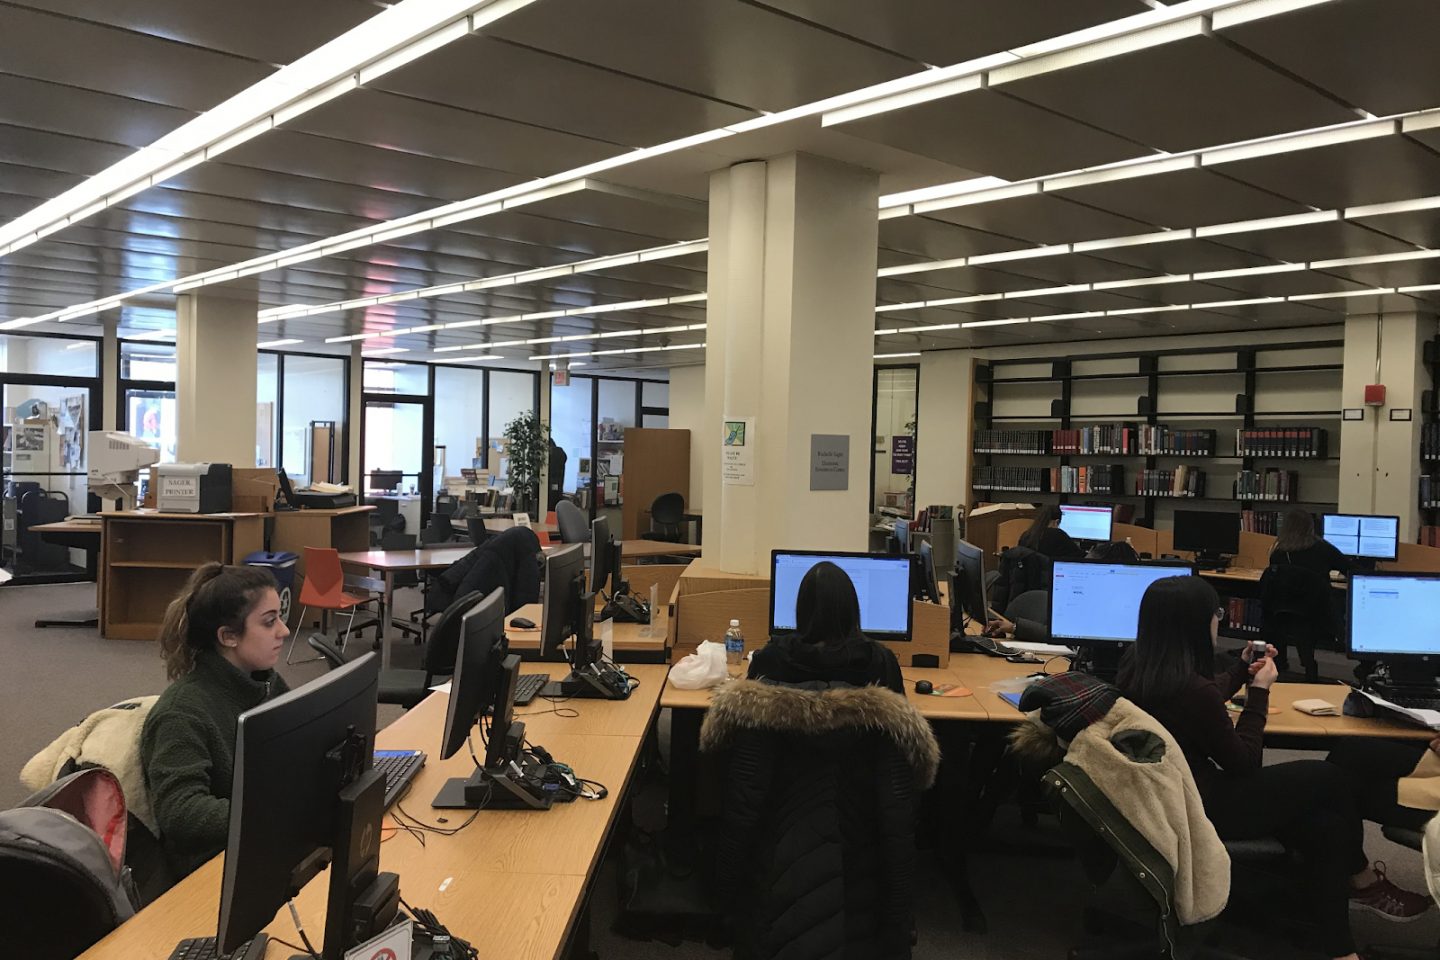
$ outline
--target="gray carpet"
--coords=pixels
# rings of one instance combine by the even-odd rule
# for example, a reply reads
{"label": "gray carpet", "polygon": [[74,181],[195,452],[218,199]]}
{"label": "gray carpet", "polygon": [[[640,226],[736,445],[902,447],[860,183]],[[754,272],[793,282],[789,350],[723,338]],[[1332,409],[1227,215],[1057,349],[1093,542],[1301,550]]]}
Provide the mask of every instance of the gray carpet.
{"label": "gray carpet", "polygon": [[[0,588],[0,732],[0,810],[25,796],[16,776],[25,760],[88,712],[133,695],[160,692],[165,686],[163,667],[153,642],[102,641],[93,628],[33,628],[33,619],[82,609],[94,603],[93,584]],[[1075,861],[1027,852],[1021,848],[1059,841],[1046,818],[1038,828],[1024,828],[1014,809],[1002,810],[988,843],[973,854],[970,869],[973,886],[989,919],[987,935],[965,934],[947,880],[954,867],[927,856],[917,900],[918,960],[963,957],[979,960],[1035,960],[1060,958],[1080,936],[1080,907],[1087,890]],[[594,947],[602,957],[624,956],[629,960],[716,960],[729,954],[689,941],[678,946],[620,938],[610,931],[617,905],[614,857],[603,867],[594,887]],[[1402,926],[1361,915],[1354,920],[1361,942],[1433,946],[1440,937],[1440,911],[1433,911],[1420,921]],[[1370,827],[1367,853],[1388,862],[1392,878],[1411,889],[1424,890],[1418,855],[1385,841]],[[1250,957],[1283,960],[1314,957],[1296,949],[1287,936],[1245,932],[1226,941],[1229,948]],[[293,686],[312,678],[324,670],[321,664],[282,666],[281,671]],[[415,646],[401,641],[395,646],[397,666],[418,660]],[[1344,676],[1345,661],[1330,655],[1324,659],[1327,676]],[[1305,755],[1267,750],[1267,762],[1279,762]],[[396,708],[381,707],[381,725],[399,715]],[[416,602],[412,594],[396,606]]]}

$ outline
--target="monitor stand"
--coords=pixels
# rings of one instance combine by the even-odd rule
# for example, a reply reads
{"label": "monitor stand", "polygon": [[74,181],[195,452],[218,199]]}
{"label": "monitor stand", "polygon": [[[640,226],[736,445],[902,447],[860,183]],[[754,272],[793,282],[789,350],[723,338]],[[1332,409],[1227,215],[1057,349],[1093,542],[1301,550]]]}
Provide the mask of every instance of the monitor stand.
{"label": "monitor stand", "polygon": [[1403,694],[1414,695],[1421,693],[1440,696],[1440,686],[1436,683],[1440,674],[1440,662],[1428,657],[1401,657],[1379,662],[1379,669],[1371,677],[1366,686],[1378,695],[1386,697],[1388,691]]}
{"label": "monitor stand", "polygon": [[1123,645],[1112,643],[1078,644],[1076,657],[1073,663],[1073,669],[1090,675],[1107,683],[1115,683],[1124,649]]}
{"label": "monitor stand", "polygon": [[[445,783],[430,805],[435,809],[508,810],[549,810],[552,804],[552,797],[544,788],[539,763],[524,764],[520,757],[525,738],[524,722],[511,721],[505,734],[505,742],[498,756],[487,755],[485,765],[479,767],[467,778],[452,778]],[[506,695],[514,695],[507,689]]]}
{"label": "monitor stand", "polygon": [[1228,562],[1222,554],[1214,551],[1203,550],[1196,553],[1195,564],[1198,569],[1222,572],[1228,567]]}
{"label": "monitor stand", "polygon": [[542,692],[542,696],[551,697],[620,700],[627,699],[630,694],[629,678],[624,672],[604,662],[600,641],[593,637],[593,619],[587,612],[593,608],[593,594],[584,591],[577,578],[576,596],[572,598],[573,621],[576,625],[571,672],[557,683],[548,684]]}
{"label": "monitor stand", "polygon": [[602,611],[594,617],[596,623],[610,618],[617,623],[633,623],[647,625],[651,622],[651,611],[648,604],[632,593],[628,581],[623,578],[621,565],[623,561],[621,542],[612,539],[609,546],[610,560],[609,564],[611,593]]}

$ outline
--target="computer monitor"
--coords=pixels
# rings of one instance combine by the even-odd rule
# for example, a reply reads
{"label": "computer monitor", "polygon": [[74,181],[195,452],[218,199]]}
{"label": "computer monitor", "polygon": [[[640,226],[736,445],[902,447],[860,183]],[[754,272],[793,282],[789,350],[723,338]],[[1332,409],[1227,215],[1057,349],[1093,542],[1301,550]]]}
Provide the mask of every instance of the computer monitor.
{"label": "computer monitor", "polygon": [[345,951],[388,927],[398,904],[398,877],[378,872],[385,785],[384,775],[372,769],[380,659],[373,652],[240,715],[237,723],[228,838],[224,858],[217,941],[220,952],[227,956],[271,922],[279,908],[330,863],[329,889],[322,960],[341,960]]}
{"label": "computer monitor", "polygon": [[1396,560],[1398,549],[1399,518],[1395,516],[1372,515],[1325,514],[1322,517],[1322,537],[1348,557],[1366,560]]}
{"label": "computer monitor", "polygon": [[377,470],[370,473],[370,485],[372,490],[381,491],[397,491],[401,485],[403,474],[398,470]]}
{"label": "computer monitor", "polygon": [[622,544],[611,536],[608,518],[601,516],[592,521],[589,567],[590,587],[591,591],[604,597],[605,605],[595,615],[596,622],[611,619],[620,623],[650,624],[651,611],[645,602],[632,594],[623,572]]}
{"label": "computer monitor", "polygon": [[590,590],[597,593],[603,591],[612,574],[612,537],[610,532],[608,517],[598,516],[591,522],[591,545],[589,562]]}
{"label": "computer monitor", "polygon": [[555,660],[561,658],[565,641],[574,636],[570,674],[551,691],[561,696],[613,699],[627,698],[630,690],[629,678],[620,670],[605,663],[600,641],[593,633],[594,592],[586,588],[586,563],[582,544],[572,544],[547,554],[545,558],[545,581],[543,587],[540,650],[541,659]]}
{"label": "computer monitor", "polygon": [[915,562],[918,572],[919,582],[918,589],[914,591],[916,596],[934,603],[941,603],[938,587],[938,581],[933,556],[933,545],[927,540],[920,542]]}
{"label": "computer monitor", "polygon": [[1075,540],[1091,541],[1104,543],[1112,540],[1113,507],[1107,506],[1075,505],[1060,505],[1061,519],[1058,527]]}
{"label": "computer monitor", "polygon": [[854,584],[860,603],[861,630],[874,640],[910,641],[913,624],[913,608],[911,602],[911,561],[910,557],[857,553],[773,550],[771,568],[770,635],[792,632],[798,629],[796,606],[800,584],[811,568],[823,561],[832,562],[844,570]]}
{"label": "computer monitor", "polygon": [[1348,586],[1347,646],[1351,657],[1364,660],[1390,660],[1400,658],[1436,658],[1440,663],[1440,621],[1433,615],[1440,606],[1440,573],[1388,572],[1352,573]]}
{"label": "computer monitor", "polygon": [[1100,561],[1077,560],[1053,562],[1049,624],[1051,639],[1067,645],[1126,644],[1136,640],[1140,602],[1151,583],[1166,577],[1193,575],[1194,569],[1190,564],[1173,562],[1144,562],[1122,563]]}
{"label": "computer monitor", "polygon": [[951,624],[952,630],[963,629],[965,616],[981,624],[987,623],[989,613],[985,596],[984,550],[962,539],[956,539],[956,561],[950,588]]}
{"label": "computer monitor", "polygon": [[295,499],[295,493],[293,485],[284,468],[278,468],[276,472],[281,498],[286,506],[292,508],[296,508]]}
{"label": "computer monitor", "polygon": [[1173,516],[1173,545],[1176,550],[1194,552],[1201,562],[1218,562],[1222,555],[1236,555],[1239,551],[1240,519],[1238,514],[1209,511],[1175,510]]}
{"label": "computer monitor", "polygon": [[513,697],[521,659],[509,652],[504,630],[505,599],[503,589],[496,589],[463,615],[442,740],[441,757],[448,760],[463,748],[477,724],[486,725],[485,758],[470,777],[449,779],[431,803],[434,808],[505,809],[549,809],[551,797],[525,777],[516,777],[510,765],[521,760],[525,724],[513,720]]}

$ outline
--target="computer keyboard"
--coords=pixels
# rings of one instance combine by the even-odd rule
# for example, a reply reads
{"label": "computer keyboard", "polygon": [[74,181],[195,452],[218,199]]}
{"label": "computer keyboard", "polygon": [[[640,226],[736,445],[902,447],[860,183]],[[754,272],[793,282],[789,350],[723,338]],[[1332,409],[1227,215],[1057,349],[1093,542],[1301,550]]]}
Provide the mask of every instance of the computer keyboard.
{"label": "computer keyboard", "polygon": [[1400,707],[1417,710],[1433,710],[1440,711],[1440,696],[1432,695],[1409,695],[1392,693],[1385,698]]}
{"label": "computer keyboard", "polygon": [[263,960],[269,940],[268,934],[260,933],[252,940],[247,942],[231,955],[225,956],[218,953],[216,937],[193,938],[180,941],[167,960]]}
{"label": "computer keyboard", "polygon": [[550,674],[522,674],[517,681],[513,703],[522,706],[530,704],[541,692],[550,679]]}
{"label": "computer keyboard", "polygon": [[375,750],[373,758],[373,768],[383,773],[386,781],[384,803],[386,809],[391,807],[418,773],[427,756],[421,751],[407,750]]}

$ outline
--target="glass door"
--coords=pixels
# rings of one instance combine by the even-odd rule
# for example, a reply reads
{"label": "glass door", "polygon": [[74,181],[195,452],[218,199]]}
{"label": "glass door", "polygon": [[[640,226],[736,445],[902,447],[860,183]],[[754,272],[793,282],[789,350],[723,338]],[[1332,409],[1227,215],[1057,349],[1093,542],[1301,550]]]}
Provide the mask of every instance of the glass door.
{"label": "glass door", "polygon": [[3,436],[0,440],[0,483],[4,483],[3,519],[0,523],[0,564],[11,570],[19,580],[48,581],[85,578],[84,552],[46,541],[33,527],[62,520],[67,516],[89,512],[87,434],[93,428],[92,411],[98,410],[96,389],[91,380],[67,384],[60,378],[8,378],[0,385],[0,404],[3,408]]}
{"label": "glass door", "polygon": [[362,461],[364,494],[367,503],[376,503],[383,515],[404,517],[405,522],[400,528],[404,533],[417,535],[427,518],[433,495],[433,408],[429,397],[410,398],[365,394],[364,404]]}

